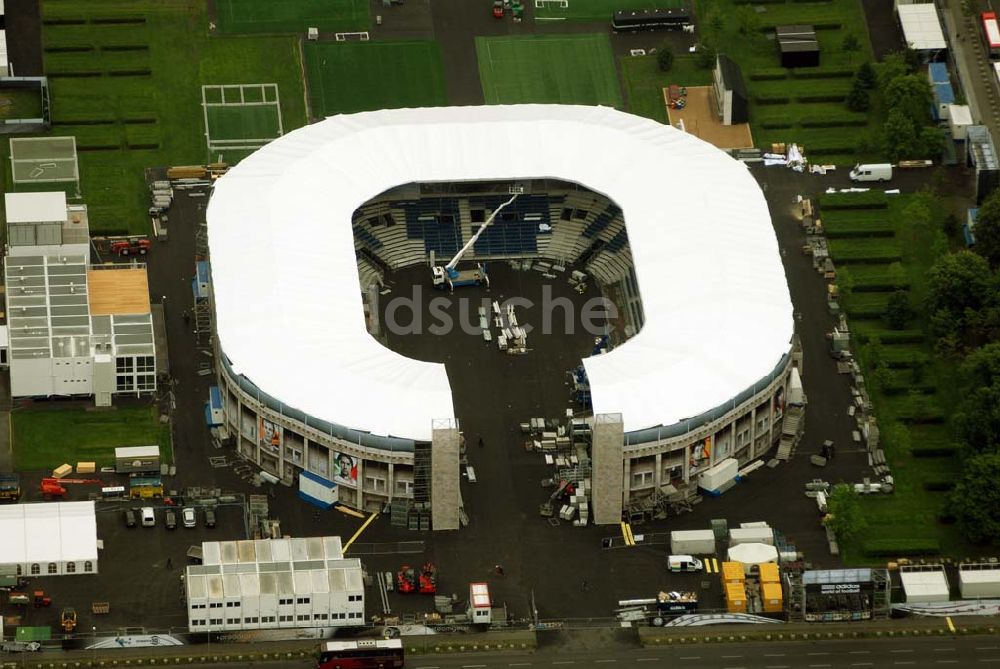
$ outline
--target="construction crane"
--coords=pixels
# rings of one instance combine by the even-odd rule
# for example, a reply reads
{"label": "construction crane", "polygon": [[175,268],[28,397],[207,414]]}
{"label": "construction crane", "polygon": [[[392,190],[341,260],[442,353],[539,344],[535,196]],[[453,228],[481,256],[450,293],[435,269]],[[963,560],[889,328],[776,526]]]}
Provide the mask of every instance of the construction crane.
{"label": "construction crane", "polygon": [[489,286],[489,279],[484,266],[480,263],[473,269],[460,271],[455,268],[465,253],[469,251],[487,228],[493,223],[497,216],[504,208],[515,200],[522,190],[517,186],[513,195],[498,207],[463,247],[458,252],[450,262],[443,266],[432,267],[433,287],[441,289],[448,287],[453,291],[455,287],[471,285],[484,285]]}
{"label": "construction crane", "polygon": [[40,490],[44,499],[49,500],[55,497],[65,497],[67,490],[63,484],[79,484],[104,485],[103,481],[95,479],[60,479],[51,477],[41,479]]}

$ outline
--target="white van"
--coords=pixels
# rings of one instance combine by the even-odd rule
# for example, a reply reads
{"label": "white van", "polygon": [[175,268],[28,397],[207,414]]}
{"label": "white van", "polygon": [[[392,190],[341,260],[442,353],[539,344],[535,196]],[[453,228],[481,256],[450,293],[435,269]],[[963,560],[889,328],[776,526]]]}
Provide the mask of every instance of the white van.
{"label": "white van", "polygon": [[155,516],[154,511],[152,507],[141,507],[141,523],[143,527],[151,527],[155,526]]}
{"label": "white van", "polygon": [[668,570],[671,572],[698,572],[702,570],[703,564],[701,560],[689,555],[670,555],[668,558]]}
{"label": "white van", "polygon": [[859,182],[869,182],[876,181],[881,182],[890,180],[893,175],[893,169],[891,164],[857,164],[850,172],[849,176],[852,181]]}

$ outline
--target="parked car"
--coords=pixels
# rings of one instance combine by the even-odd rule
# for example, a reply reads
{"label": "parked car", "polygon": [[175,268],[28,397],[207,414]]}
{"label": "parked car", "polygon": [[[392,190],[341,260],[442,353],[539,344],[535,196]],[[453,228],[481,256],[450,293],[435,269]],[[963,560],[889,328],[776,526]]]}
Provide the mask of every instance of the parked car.
{"label": "parked car", "polygon": [[143,527],[150,527],[155,526],[155,515],[154,511],[152,507],[142,507],[140,512],[141,516],[141,522]]}
{"label": "parked car", "polygon": [[196,525],[196,516],[195,509],[191,507],[185,507],[182,511],[182,518],[183,524],[185,528],[194,528]]}
{"label": "parked car", "polygon": [[205,526],[209,528],[214,528],[216,525],[216,515],[214,509],[206,509],[205,514]]}
{"label": "parked car", "polygon": [[165,513],[165,522],[166,528],[171,530],[176,529],[177,523],[176,512],[172,509],[167,509]]}
{"label": "parked car", "polygon": [[127,527],[131,528],[137,526],[137,521],[135,512],[131,509],[126,509],[124,512],[124,516],[125,522]]}

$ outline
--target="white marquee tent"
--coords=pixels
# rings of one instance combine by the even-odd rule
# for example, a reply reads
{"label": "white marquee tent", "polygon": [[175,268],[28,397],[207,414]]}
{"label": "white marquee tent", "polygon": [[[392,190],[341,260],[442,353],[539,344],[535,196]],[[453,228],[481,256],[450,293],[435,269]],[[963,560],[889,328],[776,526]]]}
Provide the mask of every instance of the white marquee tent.
{"label": "white marquee tent", "polygon": [[98,560],[96,519],[94,501],[77,502],[26,503],[0,506],[0,569],[13,570],[20,568],[20,574],[27,576],[96,573]]}
{"label": "white marquee tent", "polygon": [[585,361],[595,413],[621,413],[626,431],[675,423],[724,403],[772,371],[789,347],[793,329],[792,308],[769,212],[759,186],[742,163],[690,134],[609,108],[549,105],[523,105],[390,110],[333,117],[285,135],[248,157],[218,181],[207,211],[218,337],[234,369],[281,402],[321,419],[374,434],[429,440],[434,420],[454,417],[452,394],[444,365],[413,360],[388,350],[369,335],[364,322],[351,221],[355,208],[388,189],[412,182],[554,178],[580,183],[613,199],[623,210],[646,320],[641,332],[614,351]]}

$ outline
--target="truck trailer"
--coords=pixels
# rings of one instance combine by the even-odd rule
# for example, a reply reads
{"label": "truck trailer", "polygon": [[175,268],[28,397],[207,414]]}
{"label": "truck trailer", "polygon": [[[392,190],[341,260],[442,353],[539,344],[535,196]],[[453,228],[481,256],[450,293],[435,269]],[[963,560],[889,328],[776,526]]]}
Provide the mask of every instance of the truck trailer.
{"label": "truck trailer", "polygon": [[706,555],[716,553],[716,542],[713,530],[700,530],[676,531],[670,532],[670,548],[671,554]]}

